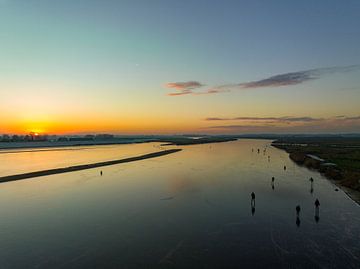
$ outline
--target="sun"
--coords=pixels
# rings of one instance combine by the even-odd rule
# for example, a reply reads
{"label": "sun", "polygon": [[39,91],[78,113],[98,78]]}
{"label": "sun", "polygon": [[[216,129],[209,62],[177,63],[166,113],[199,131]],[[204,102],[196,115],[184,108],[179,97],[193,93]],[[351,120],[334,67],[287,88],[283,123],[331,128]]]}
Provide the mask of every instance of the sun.
{"label": "sun", "polygon": [[29,133],[33,136],[37,137],[41,135],[41,133],[44,133],[40,130],[36,129],[37,130],[31,130]]}

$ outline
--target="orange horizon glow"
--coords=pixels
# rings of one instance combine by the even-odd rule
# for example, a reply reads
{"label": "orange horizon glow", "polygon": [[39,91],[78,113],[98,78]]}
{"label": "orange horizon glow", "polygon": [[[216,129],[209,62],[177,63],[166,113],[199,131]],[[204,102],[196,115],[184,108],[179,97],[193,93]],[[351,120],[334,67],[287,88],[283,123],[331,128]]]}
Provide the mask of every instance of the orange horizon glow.
{"label": "orange horizon glow", "polygon": [[[129,118],[117,119],[116,117],[110,118],[94,117],[90,119],[86,118],[75,118],[71,119],[67,118],[55,121],[35,121],[27,120],[11,121],[9,120],[0,126],[0,134],[5,134],[26,135],[31,134],[35,136],[44,135],[75,135],[107,133],[113,134],[136,135],[144,134],[149,135],[194,133],[209,134],[231,134],[271,132],[280,132],[285,133],[290,130],[294,130],[294,132],[305,132],[315,127],[315,131],[324,132],[327,130],[334,132],[340,127],[343,131],[351,132],[350,128],[358,123],[357,119],[351,120],[338,119],[335,117],[324,119],[323,123],[314,122],[306,123],[297,122],[291,123],[271,123],[248,120],[242,121],[231,120],[209,121],[202,119],[195,119],[189,120],[177,118],[176,121],[164,117],[159,119],[153,118]],[[239,129],[227,129],[226,126],[239,126]]]}
{"label": "orange horizon glow", "polygon": [[192,123],[188,124],[187,122],[181,123],[172,123],[168,121],[140,120],[132,121],[134,120],[120,121],[110,120],[106,121],[96,120],[92,121],[83,119],[78,121],[58,122],[45,122],[38,121],[30,122],[13,122],[5,127],[7,129],[0,129],[0,133],[8,134],[25,135],[32,133],[35,135],[62,135],[103,133],[124,134],[169,134],[198,131],[196,124]]}
{"label": "orange horizon glow", "polygon": [[[99,1],[86,1],[82,4],[75,4],[70,1],[57,1],[56,9],[49,1],[22,1],[0,0],[0,17],[2,27],[0,47],[0,92],[0,134],[12,134],[25,135],[30,133],[62,135],[103,133],[134,135],[141,134],[231,134],[254,133],[333,133],[337,132],[360,133],[360,37],[358,24],[357,5],[342,5],[343,10],[337,14],[338,4],[327,4],[332,16],[326,13],[318,16],[300,16],[295,19],[283,15],[295,7],[282,4],[280,9],[274,7],[274,3],[264,3],[266,13],[259,14],[258,5],[238,3],[223,5],[229,16],[219,16],[215,21],[212,14],[217,14],[220,3],[206,5],[158,3],[151,6],[119,1],[103,4]],[[184,20],[184,16],[173,16],[169,10],[183,12],[189,20]],[[281,117],[300,117],[297,121],[280,121]],[[309,12],[318,10],[312,6],[304,5]],[[278,25],[288,25],[286,31]],[[330,47],[329,40],[335,41]],[[199,7],[203,12],[196,12]],[[260,120],[270,118],[275,120]]]}

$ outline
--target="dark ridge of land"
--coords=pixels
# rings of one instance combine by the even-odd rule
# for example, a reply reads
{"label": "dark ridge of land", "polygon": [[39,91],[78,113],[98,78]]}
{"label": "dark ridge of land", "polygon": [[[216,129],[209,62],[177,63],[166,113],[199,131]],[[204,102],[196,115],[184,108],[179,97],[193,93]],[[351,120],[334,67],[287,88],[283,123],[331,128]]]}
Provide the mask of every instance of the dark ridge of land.
{"label": "dark ridge of land", "polygon": [[64,148],[68,147],[99,146],[115,145],[132,144],[136,144],[152,142],[160,142],[157,140],[146,140],[140,141],[136,140],[129,140],[125,141],[121,140],[113,140],[109,141],[93,141],[87,142],[82,141],[81,143],[77,141],[64,142],[60,141],[47,141],[25,142],[0,142],[0,154],[5,150],[26,149],[44,149],[49,148],[51,151],[51,148]]}
{"label": "dark ridge of land", "polygon": [[158,157],[170,154],[181,151],[183,149],[171,149],[162,151],[151,153],[139,156],[122,159],[102,162],[95,163],[89,164],[72,166],[63,168],[58,168],[33,172],[14,175],[0,177],[0,183],[31,178],[44,176],[58,174],[71,172],[100,167],[123,163],[132,162],[152,158]]}
{"label": "dark ridge of land", "polygon": [[32,149],[61,148],[71,147],[90,146],[116,145],[127,144],[149,143],[152,142],[164,143],[164,145],[190,145],[210,143],[215,143],[233,141],[237,140],[239,138],[236,136],[227,136],[223,135],[213,136],[206,135],[202,136],[195,136],[176,135],[172,136],[161,136],[143,137],[145,138],[137,137],[132,138],[130,137],[125,139],[123,138],[113,138],[115,139],[100,141],[102,140],[76,141],[43,141],[21,142],[0,142],[0,153],[10,153],[4,150],[25,149]]}
{"label": "dark ridge of land", "polygon": [[303,137],[299,138],[289,137],[287,138],[280,138],[272,143],[273,146],[284,150],[289,153],[289,158],[296,163],[318,171],[326,177],[332,180],[335,184],[341,188],[355,201],[360,205],[360,138],[349,137],[345,138],[333,137],[335,138],[325,137],[324,138],[318,137]]}
{"label": "dark ridge of land", "polygon": [[185,134],[183,135],[157,135],[135,136],[121,136],[103,140],[99,139],[86,139],[66,141],[59,140],[37,141],[0,141],[0,153],[8,153],[3,150],[26,149],[65,148],[70,147],[98,146],[145,143],[153,142],[164,143],[164,145],[190,145],[225,142],[232,141],[243,138],[246,139],[268,139],[272,140],[283,139],[283,138],[291,140],[306,140],[310,139],[315,140],[329,140],[333,141],[347,139],[353,139],[355,140],[360,138],[360,134],[315,135],[299,134],[254,134],[228,135]]}
{"label": "dark ridge of land", "polygon": [[238,140],[237,138],[233,137],[212,136],[206,136],[204,137],[195,138],[181,137],[177,137],[169,139],[162,139],[158,142],[162,142],[166,143],[162,145],[194,145],[199,144],[216,143],[234,141]]}

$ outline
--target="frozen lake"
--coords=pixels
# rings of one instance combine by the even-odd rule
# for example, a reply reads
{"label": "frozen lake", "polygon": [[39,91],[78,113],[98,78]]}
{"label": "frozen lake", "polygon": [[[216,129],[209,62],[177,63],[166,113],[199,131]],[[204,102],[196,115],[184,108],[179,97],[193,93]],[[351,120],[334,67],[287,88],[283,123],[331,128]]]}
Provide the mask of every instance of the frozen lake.
{"label": "frozen lake", "polygon": [[[270,146],[270,140],[243,140],[233,142],[186,146],[182,146],[183,151],[157,158],[105,167],[101,168],[103,175],[99,174],[100,168],[0,184],[0,268],[240,268],[357,268],[360,263],[360,208],[341,191],[335,192],[335,187],[318,173],[296,165],[288,157],[287,153]],[[0,153],[0,176],[64,166],[116,159],[152,152],[159,150],[159,143],[130,145],[98,146],[79,149]],[[314,201],[318,198],[321,204],[319,214],[315,214]],[[250,192],[256,193],[255,207],[251,207]],[[296,205],[302,206],[298,219],[295,210]],[[315,179],[312,187],[309,180],[310,176]],[[275,176],[274,185],[270,182]]]}

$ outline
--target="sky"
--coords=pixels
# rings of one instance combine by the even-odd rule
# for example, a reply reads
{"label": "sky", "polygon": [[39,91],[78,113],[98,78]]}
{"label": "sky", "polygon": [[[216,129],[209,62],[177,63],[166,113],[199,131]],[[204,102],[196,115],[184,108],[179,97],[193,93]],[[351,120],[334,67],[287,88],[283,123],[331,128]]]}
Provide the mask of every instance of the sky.
{"label": "sky", "polygon": [[336,1],[331,0],[305,1],[266,0],[232,1],[171,1],[61,0],[0,0],[0,133],[23,134],[31,131],[50,134],[110,133],[119,134],[180,134],[185,133],[218,134],[267,133],[354,133],[360,130],[360,0]]}

